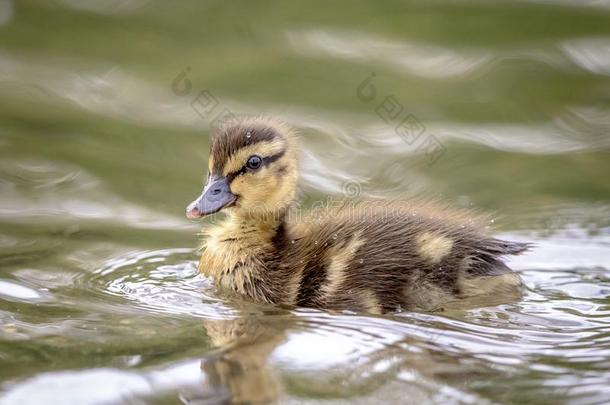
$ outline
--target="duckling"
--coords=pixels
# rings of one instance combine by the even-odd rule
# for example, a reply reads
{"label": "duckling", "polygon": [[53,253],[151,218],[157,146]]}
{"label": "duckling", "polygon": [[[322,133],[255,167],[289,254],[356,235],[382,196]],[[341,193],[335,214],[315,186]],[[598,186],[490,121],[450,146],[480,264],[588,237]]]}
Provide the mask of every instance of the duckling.
{"label": "duckling", "polygon": [[212,278],[220,289],[258,302],[290,307],[297,306],[341,311],[346,310],[380,314],[406,309],[435,310],[456,299],[480,294],[480,280],[491,290],[520,290],[521,278],[504,264],[501,256],[521,254],[529,248],[528,244],[500,240],[486,234],[480,218],[468,212],[457,211],[426,202],[363,202],[356,204],[343,204],[311,213],[301,220],[293,218],[299,173],[297,138],[294,129],[279,121],[265,117],[244,117],[228,122],[216,130],[211,140],[207,183],[201,195],[186,208],[186,216],[194,220],[221,211],[227,214],[223,220],[202,231],[204,248],[199,264],[199,272]]}

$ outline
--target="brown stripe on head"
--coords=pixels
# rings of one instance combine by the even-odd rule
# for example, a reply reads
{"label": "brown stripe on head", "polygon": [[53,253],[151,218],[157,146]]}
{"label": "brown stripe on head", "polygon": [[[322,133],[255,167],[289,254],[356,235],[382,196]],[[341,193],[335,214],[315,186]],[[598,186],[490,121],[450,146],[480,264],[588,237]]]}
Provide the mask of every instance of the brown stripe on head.
{"label": "brown stripe on head", "polygon": [[210,151],[209,169],[211,174],[225,176],[240,169],[247,157],[253,154],[259,154],[265,156],[272,156],[286,150],[292,131],[285,125],[272,119],[263,117],[246,117],[229,121],[216,131],[213,136]]}

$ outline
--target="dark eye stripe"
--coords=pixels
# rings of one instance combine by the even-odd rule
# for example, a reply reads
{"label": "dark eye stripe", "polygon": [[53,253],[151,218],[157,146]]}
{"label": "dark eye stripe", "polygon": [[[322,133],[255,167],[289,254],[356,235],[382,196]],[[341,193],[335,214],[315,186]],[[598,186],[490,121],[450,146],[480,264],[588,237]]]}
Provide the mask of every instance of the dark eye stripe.
{"label": "dark eye stripe", "polygon": [[[278,160],[285,154],[285,150],[283,150],[271,156],[262,158],[262,166],[266,166]],[[226,177],[230,184],[234,179],[240,175],[245,173],[248,169],[245,164],[240,170],[230,173]]]}
{"label": "dark eye stripe", "polygon": [[279,159],[285,154],[285,150],[282,150],[276,154],[266,157],[263,158],[263,165],[267,165],[274,162]]}

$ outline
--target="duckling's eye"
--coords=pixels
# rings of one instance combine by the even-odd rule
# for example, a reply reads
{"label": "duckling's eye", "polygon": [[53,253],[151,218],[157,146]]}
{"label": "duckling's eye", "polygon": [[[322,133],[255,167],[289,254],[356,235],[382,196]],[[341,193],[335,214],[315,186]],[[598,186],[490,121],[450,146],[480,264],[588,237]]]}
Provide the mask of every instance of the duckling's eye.
{"label": "duckling's eye", "polygon": [[261,167],[262,163],[262,159],[261,157],[257,155],[253,155],[248,158],[246,165],[249,169],[254,170],[255,170]]}

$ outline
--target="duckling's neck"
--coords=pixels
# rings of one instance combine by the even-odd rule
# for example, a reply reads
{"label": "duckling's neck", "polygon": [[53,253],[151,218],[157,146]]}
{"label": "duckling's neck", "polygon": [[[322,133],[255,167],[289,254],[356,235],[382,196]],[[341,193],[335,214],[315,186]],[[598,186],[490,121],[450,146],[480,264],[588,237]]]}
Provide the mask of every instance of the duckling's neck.
{"label": "duckling's neck", "polygon": [[231,214],[221,223],[209,230],[205,242],[206,247],[199,264],[199,270],[204,274],[212,277],[221,288],[241,294],[246,295],[259,302],[283,303],[291,300],[285,296],[296,294],[297,286],[292,286],[293,275],[287,270],[287,266],[280,266],[280,252],[287,238],[286,231],[285,213],[281,212],[276,215],[265,216],[264,218]]}
{"label": "duckling's neck", "polygon": [[286,216],[283,211],[274,215],[262,216],[249,216],[234,214],[229,214],[226,220],[218,226],[218,227],[227,238],[233,241],[241,241],[258,242],[259,246],[267,245],[271,244],[274,239],[282,230],[285,226],[285,220]]}

